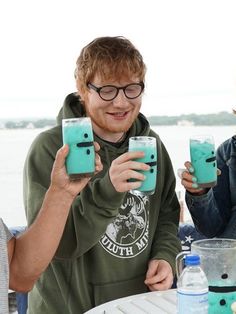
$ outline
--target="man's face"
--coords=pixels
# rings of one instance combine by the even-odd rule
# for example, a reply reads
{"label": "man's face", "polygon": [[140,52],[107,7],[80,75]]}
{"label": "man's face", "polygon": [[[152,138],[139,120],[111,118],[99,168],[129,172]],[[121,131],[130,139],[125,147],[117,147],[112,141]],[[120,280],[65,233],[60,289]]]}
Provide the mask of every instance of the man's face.
{"label": "man's face", "polygon": [[[128,99],[124,94],[123,90],[119,90],[119,92],[116,98],[110,101],[102,100],[97,91],[91,89],[82,96],[83,101],[84,99],[87,114],[90,116],[93,123],[93,127],[97,135],[98,135],[104,139],[103,135],[107,134],[127,132],[136,118],[139,112],[141,105],[142,98],[142,94],[138,97],[134,99]],[[127,79],[116,81],[106,81],[102,80],[99,76],[95,76],[91,83],[97,87],[101,87],[105,85],[113,85],[117,87],[122,87],[132,83],[139,83],[140,79],[133,77],[127,80]]]}

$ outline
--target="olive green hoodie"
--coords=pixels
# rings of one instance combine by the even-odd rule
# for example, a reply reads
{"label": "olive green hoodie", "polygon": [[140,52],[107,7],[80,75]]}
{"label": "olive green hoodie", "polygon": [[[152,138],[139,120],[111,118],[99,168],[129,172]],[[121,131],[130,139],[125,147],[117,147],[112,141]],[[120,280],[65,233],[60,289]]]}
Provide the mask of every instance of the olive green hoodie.
{"label": "olive green hoodie", "polygon": [[[179,220],[179,205],[175,192],[175,179],[170,159],[163,144],[156,133],[151,130],[148,122],[143,115],[139,114],[129,131],[127,139],[118,148],[94,135],[95,140],[100,144],[101,148],[99,152],[103,165],[103,171],[96,175],[77,197],[72,206],[60,244],[53,260],[37,282],[29,296],[29,314],[80,314],[104,302],[117,298],[147,291],[144,281],[149,259],[163,259],[169,262],[174,270],[175,258],[180,249],[180,244],[176,234]],[[84,116],[84,111],[76,94],[69,94],[66,99],[57,119],[57,126],[40,134],[34,141],[29,151],[24,168],[24,200],[28,223],[32,224],[41,206],[45,194],[50,182],[50,175],[56,152],[62,145],[62,134],[61,126],[62,118],[68,118]],[[108,170],[113,160],[127,151],[128,147],[128,136],[148,135],[156,137],[157,141],[158,158],[157,187],[154,195],[142,197],[135,196],[129,193],[120,193],[115,190],[110,180]]]}

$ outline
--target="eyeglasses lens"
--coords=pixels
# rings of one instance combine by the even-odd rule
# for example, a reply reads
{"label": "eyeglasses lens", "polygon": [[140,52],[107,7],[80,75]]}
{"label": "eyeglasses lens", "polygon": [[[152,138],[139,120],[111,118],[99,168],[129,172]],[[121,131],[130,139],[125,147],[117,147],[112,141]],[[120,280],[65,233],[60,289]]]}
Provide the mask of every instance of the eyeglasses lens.
{"label": "eyeglasses lens", "polygon": [[[105,86],[100,89],[100,97],[105,100],[111,100],[115,98],[118,94],[119,90],[120,89],[114,86]],[[127,98],[132,99],[136,98],[141,94],[142,90],[142,86],[139,84],[131,84],[123,88],[122,88]]]}

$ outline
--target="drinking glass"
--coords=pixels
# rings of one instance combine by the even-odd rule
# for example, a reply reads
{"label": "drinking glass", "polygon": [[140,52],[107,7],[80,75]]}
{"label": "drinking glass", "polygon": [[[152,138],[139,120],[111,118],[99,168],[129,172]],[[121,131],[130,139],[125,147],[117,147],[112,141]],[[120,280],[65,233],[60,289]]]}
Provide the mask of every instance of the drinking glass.
{"label": "drinking glass", "polygon": [[62,119],[62,129],[63,143],[69,145],[69,152],[66,159],[66,166],[67,172],[71,179],[78,179],[82,177],[89,177],[94,173],[95,169],[95,153],[93,141],[94,141],[91,120],[87,117],[83,118]]}
{"label": "drinking glass", "polygon": [[136,170],[145,175],[146,179],[142,181],[142,185],[138,188],[134,190],[129,191],[136,195],[150,195],[154,194],[156,186],[157,166],[157,158],[156,139],[155,137],[143,136],[138,136],[134,137],[129,138],[129,151],[143,151],[145,154],[143,158],[138,158],[134,160],[148,164],[151,167],[149,171]]}
{"label": "drinking glass", "polygon": [[210,135],[197,135],[190,138],[190,150],[191,162],[194,169],[194,175],[197,179],[197,183],[200,188],[207,188],[215,186],[217,182],[217,168],[215,150],[214,138]]}

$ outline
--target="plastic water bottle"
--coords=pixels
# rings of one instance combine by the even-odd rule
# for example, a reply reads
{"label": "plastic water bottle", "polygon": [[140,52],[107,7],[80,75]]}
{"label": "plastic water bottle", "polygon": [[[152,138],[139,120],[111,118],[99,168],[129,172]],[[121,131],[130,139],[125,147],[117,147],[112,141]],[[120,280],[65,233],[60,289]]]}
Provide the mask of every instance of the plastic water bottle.
{"label": "plastic water bottle", "polygon": [[177,282],[177,292],[178,314],[192,314],[190,313],[199,314],[208,314],[208,281],[205,274],[200,266],[200,259],[199,255],[188,254],[185,258],[185,264],[186,266],[182,272]]}

